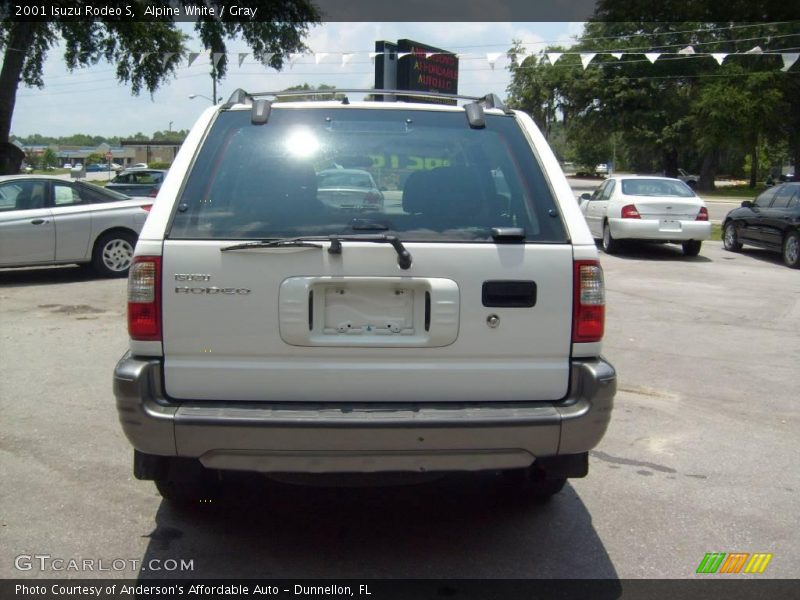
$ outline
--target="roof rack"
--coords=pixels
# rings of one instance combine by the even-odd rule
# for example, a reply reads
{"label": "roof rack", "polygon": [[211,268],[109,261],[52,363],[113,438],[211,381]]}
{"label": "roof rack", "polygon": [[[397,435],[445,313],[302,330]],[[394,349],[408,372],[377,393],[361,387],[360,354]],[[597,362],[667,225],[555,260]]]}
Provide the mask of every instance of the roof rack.
{"label": "roof rack", "polygon": [[333,96],[350,93],[361,93],[376,96],[392,96],[449,99],[462,99],[480,103],[486,108],[497,108],[503,110],[508,110],[500,98],[492,93],[482,96],[474,96],[459,94],[451,94],[411,90],[355,88],[332,88],[321,90],[301,90],[281,91],[247,92],[241,89],[235,90],[223,108],[228,108],[234,104],[251,102],[258,97],[271,96],[277,98],[281,98],[317,96]]}
{"label": "roof rack", "polygon": [[[265,124],[269,117],[272,101],[264,97],[281,98],[303,97],[334,96],[351,93],[361,93],[374,96],[399,96],[403,98],[412,98],[417,97],[455,100],[460,99],[472,101],[464,106],[468,121],[471,128],[485,128],[484,108],[494,108],[502,110],[505,114],[512,114],[511,110],[505,105],[497,95],[490,93],[484,96],[473,96],[411,90],[346,88],[342,89],[331,88],[323,90],[308,90],[274,91],[251,93],[240,89],[236,89],[225,104],[221,106],[219,110],[226,110],[237,104],[250,104],[252,108],[252,123],[261,125]],[[346,94],[342,99],[342,103],[346,105],[350,103]]]}

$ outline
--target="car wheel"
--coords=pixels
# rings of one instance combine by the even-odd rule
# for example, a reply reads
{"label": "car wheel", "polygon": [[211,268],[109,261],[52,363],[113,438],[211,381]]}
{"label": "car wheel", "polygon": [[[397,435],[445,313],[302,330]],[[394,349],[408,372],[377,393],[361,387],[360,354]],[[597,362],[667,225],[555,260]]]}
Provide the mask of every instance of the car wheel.
{"label": "car wheel", "polygon": [[195,506],[213,503],[220,499],[222,488],[221,482],[208,478],[199,479],[195,481],[178,481],[167,479],[155,479],[154,483],[162,498],[177,507],[187,508]]}
{"label": "car wheel", "polygon": [[502,473],[509,484],[513,485],[515,489],[523,494],[526,500],[539,504],[549,501],[553,496],[561,491],[566,483],[566,478],[546,478],[543,472],[534,466],[528,468],[507,470]]}
{"label": "car wheel", "polygon": [[603,250],[608,254],[612,254],[616,253],[619,249],[619,242],[613,238],[610,229],[608,222],[605,222],[603,227],[602,246]]}
{"label": "car wheel", "polygon": [[96,242],[93,253],[92,266],[98,274],[104,277],[126,277],[133,260],[134,249],[136,242],[136,236],[129,232],[117,231],[104,233]]}
{"label": "car wheel", "polygon": [[800,234],[797,232],[791,232],[784,238],[782,254],[784,262],[789,268],[800,268]]}
{"label": "car wheel", "polygon": [[735,224],[732,222],[728,222],[725,226],[723,234],[723,244],[725,249],[732,252],[739,252],[742,248],[742,243],[739,241],[738,234]]}
{"label": "car wheel", "polygon": [[684,255],[692,257],[698,255],[701,249],[702,243],[701,241],[693,240],[689,240],[682,243],[682,248]]}

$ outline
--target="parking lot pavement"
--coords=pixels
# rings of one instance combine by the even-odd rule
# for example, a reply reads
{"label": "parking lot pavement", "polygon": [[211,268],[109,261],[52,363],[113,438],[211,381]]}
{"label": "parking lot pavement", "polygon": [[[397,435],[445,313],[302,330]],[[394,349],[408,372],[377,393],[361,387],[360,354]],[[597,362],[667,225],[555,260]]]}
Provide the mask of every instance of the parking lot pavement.
{"label": "parking lot pavement", "polygon": [[[795,465],[800,427],[795,380],[800,323],[800,275],[763,250],[726,253],[718,243],[705,243],[700,257],[684,258],[677,246],[634,247],[619,256],[600,255],[607,281],[608,318],[604,355],[618,368],[619,390],[609,433],[592,455],[589,477],[572,481],[549,505],[534,508],[520,503],[498,474],[459,475],[403,487],[327,488],[270,483],[256,476],[232,488],[222,504],[179,513],[162,503],[151,483],[132,479],[130,449],[118,425],[111,388],[111,370],[126,346],[124,280],[96,280],[78,268],[0,270],[0,461],[3,483],[0,487],[0,577],[76,576],[75,572],[19,571],[14,566],[17,555],[47,554],[63,558],[139,561],[133,570],[79,573],[87,577],[239,576],[282,577],[624,577],[692,577],[705,552],[768,552],[774,555],[763,577],[797,577],[800,472]],[[192,572],[154,571],[168,559],[193,561]]]}

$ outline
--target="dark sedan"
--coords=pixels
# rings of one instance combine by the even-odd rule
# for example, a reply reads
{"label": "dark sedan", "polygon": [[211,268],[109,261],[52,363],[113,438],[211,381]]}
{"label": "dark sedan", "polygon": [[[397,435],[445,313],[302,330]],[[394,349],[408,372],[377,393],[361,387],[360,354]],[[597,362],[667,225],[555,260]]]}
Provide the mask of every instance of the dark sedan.
{"label": "dark sedan", "polygon": [[725,249],[731,251],[739,251],[744,244],[756,246],[781,253],[784,263],[791,268],[800,268],[800,183],[786,183],[768,189],[752,201],[743,201],[741,207],[728,212],[723,222],[723,241]]}
{"label": "dark sedan", "polygon": [[105,188],[111,190],[130,196],[142,196],[155,197],[162,184],[167,172],[166,170],[152,169],[141,169],[137,168],[124,171],[117,175]]}

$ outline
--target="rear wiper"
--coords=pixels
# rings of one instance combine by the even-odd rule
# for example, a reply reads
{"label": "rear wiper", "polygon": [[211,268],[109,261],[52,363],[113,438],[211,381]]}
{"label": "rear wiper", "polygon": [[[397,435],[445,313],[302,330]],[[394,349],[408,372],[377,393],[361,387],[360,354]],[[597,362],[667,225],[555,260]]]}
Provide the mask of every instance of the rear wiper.
{"label": "rear wiper", "polygon": [[409,269],[412,263],[412,258],[410,253],[404,246],[398,237],[394,235],[378,234],[362,234],[340,235],[333,234],[327,238],[331,243],[327,251],[331,254],[341,254],[342,250],[341,241],[368,241],[378,243],[390,243],[397,253],[398,257],[398,264],[401,269],[405,270]]}
{"label": "rear wiper", "polygon": [[346,235],[333,234],[326,236],[308,236],[267,240],[259,240],[232,245],[221,249],[222,252],[236,250],[262,248],[297,247],[307,247],[322,248],[318,241],[329,241],[330,245],[327,251],[331,254],[342,254],[342,249],[341,241],[366,241],[378,243],[387,243],[392,245],[398,255],[398,264],[402,270],[409,269],[412,263],[412,258],[410,253],[404,246],[397,236],[381,234],[352,234]]}
{"label": "rear wiper", "polygon": [[[220,249],[222,252],[227,251],[256,248],[262,248],[297,247],[307,247],[322,248],[321,244],[315,243],[306,238],[282,238],[284,239],[265,240],[261,240],[237,244]],[[322,240],[327,238],[318,238]]]}

